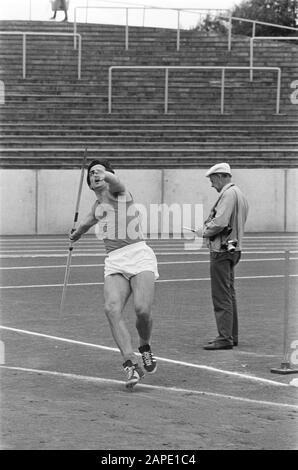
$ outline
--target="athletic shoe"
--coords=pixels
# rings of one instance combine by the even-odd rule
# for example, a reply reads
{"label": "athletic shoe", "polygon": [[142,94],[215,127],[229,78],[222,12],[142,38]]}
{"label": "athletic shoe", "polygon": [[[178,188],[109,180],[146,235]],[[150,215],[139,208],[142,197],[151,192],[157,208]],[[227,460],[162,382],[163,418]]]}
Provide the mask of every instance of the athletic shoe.
{"label": "athletic shoe", "polygon": [[155,373],[155,372],[157,368],[157,364],[156,360],[153,355],[151,349],[149,344],[139,347],[139,352],[141,353],[142,357],[143,364],[145,371],[151,374]]}
{"label": "athletic shoe", "polygon": [[144,373],[138,364],[133,364],[131,360],[127,360],[123,365],[125,371],[127,375],[126,388],[130,388],[131,389],[144,377]]}

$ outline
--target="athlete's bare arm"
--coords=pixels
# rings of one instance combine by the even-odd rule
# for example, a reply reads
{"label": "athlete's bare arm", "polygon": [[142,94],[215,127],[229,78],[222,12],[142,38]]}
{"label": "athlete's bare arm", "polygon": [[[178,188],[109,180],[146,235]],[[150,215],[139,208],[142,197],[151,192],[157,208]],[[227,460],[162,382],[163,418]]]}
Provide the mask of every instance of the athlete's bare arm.
{"label": "athlete's bare arm", "polygon": [[78,240],[82,235],[83,234],[88,231],[91,227],[97,223],[97,219],[94,216],[92,212],[90,212],[86,217],[79,225],[77,229],[73,232],[69,234],[69,239],[74,242]]}
{"label": "athlete's bare arm", "polygon": [[115,193],[119,194],[121,193],[125,193],[126,189],[124,185],[116,175],[110,172],[106,171],[105,174],[105,178],[104,176],[105,181],[109,184],[109,189],[111,193]]}

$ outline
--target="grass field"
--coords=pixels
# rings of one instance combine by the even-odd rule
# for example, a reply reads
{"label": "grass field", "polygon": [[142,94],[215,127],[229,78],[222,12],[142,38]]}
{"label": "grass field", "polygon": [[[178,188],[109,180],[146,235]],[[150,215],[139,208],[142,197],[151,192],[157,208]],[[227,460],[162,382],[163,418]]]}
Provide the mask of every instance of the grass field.
{"label": "grass field", "polygon": [[[102,242],[88,235],[75,245],[64,313],[58,315],[67,256],[68,241],[66,236],[1,237],[1,338],[6,352],[1,367],[1,449],[195,449],[200,450],[235,449],[298,449],[298,411],[297,388],[289,384],[298,374],[284,375],[271,374],[270,369],[281,365],[284,347],[284,250],[290,250],[290,284],[289,317],[287,332],[287,352],[294,353],[293,342],[298,340],[297,304],[298,258],[298,234],[249,234],[245,237],[242,259],[236,270],[236,286],[238,297],[240,334],[238,347],[228,351],[204,351],[202,346],[217,334],[211,302],[208,253],[206,248],[196,251],[184,251],[183,240],[149,240],[159,262],[160,279],[156,283],[156,296],[153,310],[154,324],[152,348],[159,360],[157,373],[147,377],[130,393],[125,388],[121,357],[113,341],[103,309],[103,264],[105,255]],[[135,317],[130,300],[124,311],[136,351]]]}

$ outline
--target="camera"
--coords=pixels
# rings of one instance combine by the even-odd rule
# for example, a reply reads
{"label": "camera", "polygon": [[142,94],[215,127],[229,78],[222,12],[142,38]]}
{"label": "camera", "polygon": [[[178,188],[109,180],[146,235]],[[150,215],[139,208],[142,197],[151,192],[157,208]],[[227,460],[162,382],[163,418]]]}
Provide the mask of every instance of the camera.
{"label": "camera", "polygon": [[228,252],[233,253],[235,250],[237,246],[238,242],[237,240],[227,240],[227,242],[221,246],[223,247],[221,248],[225,248]]}

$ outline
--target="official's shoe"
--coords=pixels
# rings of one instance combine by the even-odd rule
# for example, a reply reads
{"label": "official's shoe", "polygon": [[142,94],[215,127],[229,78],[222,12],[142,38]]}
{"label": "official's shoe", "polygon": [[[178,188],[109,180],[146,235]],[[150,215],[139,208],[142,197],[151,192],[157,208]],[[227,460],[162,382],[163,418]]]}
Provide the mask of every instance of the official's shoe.
{"label": "official's shoe", "polygon": [[[233,340],[233,346],[235,347],[236,346],[237,348],[238,344],[238,340]],[[217,341],[218,340],[210,340],[209,339],[208,344],[210,344]]]}
{"label": "official's shoe", "polygon": [[131,389],[144,377],[144,373],[138,364],[133,364],[131,360],[127,360],[123,365],[125,371],[127,375],[126,388]]}
{"label": "official's shoe", "polygon": [[157,368],[157,362],[153,355],[152,351],[151,350],[150,345],[144,345],[139,347],[139,351],[141,354],[144,368],[147,373],[152,374],[156,372]]}
{"label": "official's shoe", "polygon": [[233,349],[233,345],[231,344],[224,343],[222,342],[214,341],[210,343],[209,343],[203,347],[203,349],[208,350],[226,350]]}

